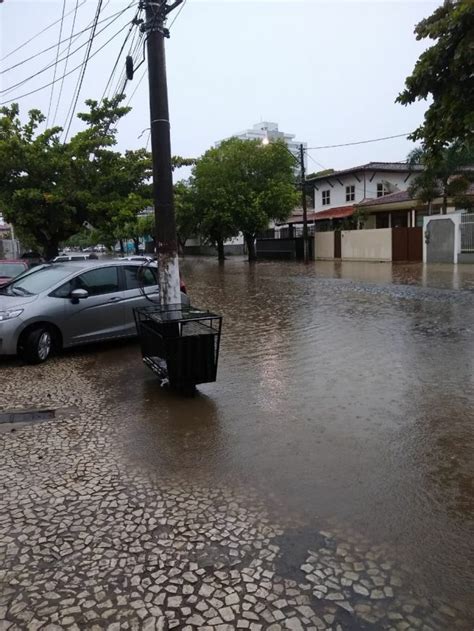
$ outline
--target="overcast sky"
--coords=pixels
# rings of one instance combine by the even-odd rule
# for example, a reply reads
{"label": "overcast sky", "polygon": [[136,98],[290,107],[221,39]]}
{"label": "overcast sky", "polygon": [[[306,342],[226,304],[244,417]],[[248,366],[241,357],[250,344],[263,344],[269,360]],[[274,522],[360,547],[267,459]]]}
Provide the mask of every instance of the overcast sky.
{"label": "overcast sky", "polygon": [[[216,141],[245,129],[262,120],[276,121],[282,130],[313,147],[405,133],[415,128],[422,119],[426,103],[404,107],[393,102],[426,43],[416,41],[413,33],[414,25],[433,11],[441,2],[414,0],[410,2],[388,1],[250,0],[213,2],[202,0],[188,0],[171,29],[171,39],[167,41],[168,76],[173,153],[188,157],[198,156]],[[61,16],[62,0],[46,1],[5,0],[0,6],[1,31],[0,52],[1,58]],[[310,151],[309,171],[323,167],[344,168],[371,161],[401,161],[414,145],[404,138],[354,147]],[[0,63],[1,71],[31,55],[36,56],[31,61],[0,75],[0,89],[4,90],[55,61],[55,49],[38,56],[40,51],[58,42],[59,28],[59,23]],[[144,146],[148,133],[138,137],[149,125],[148,88],[145,77],[131,101],[134,109],[119,125],[119,147],[123,149]],[[126,29],[90,61],[79,100],[101,97],[125,36]],[[55,124],[64,124],[78,75],[79,70],[65,79]],[[33,80],[0,95],[5,102],[49,82],[54,78],[52,68]],[[98,36],[93,48],[93,53],[133,17],[137,3]],[[23,112],[35,106],[48,112],[51,87],[19,100]],[[97,0],[86,0],[78,11],[75,32],[88,25],[94,16]],[[67,0],[62,39],[70,36],[75,0]],[[104,0],[103,17],[116,13],[131,3],[118,0]],[[82,63],[84,46],[70,59],[68,70]],[[142,73],[143,65],[127,89],[128,96],[134,90]],[[56,108],[59,92],[59,81],[52,98],[51,119]],[[87,40],[85,34],[73,42],[72,50]],[[79,129],[80,123],[75,121],[71,131]],[[57,76],[63,73],[64,63],[59,66]]]}

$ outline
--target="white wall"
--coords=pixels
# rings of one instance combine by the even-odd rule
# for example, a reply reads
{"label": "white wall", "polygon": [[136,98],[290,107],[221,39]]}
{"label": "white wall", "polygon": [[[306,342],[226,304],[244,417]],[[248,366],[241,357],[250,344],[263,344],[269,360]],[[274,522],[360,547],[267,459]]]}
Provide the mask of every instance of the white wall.
{"label": "white wall", "polygon": [[388,228],[386,229],[378,229],[342,231],[341,238],[341,259],[346,260],[375,261],[392,261],[392,230]]}
{"label": "white wall", "polygon": [[[314,196],[315,211],[328,210],[335,207],[348,206],[361,202],[364,198],[364,172],[357,173],[338,176],[330,176],[315,183]],[[406,190],[413,176],[411,175],[409,179],[405,182],[408,173],[392,172],[377,172],[370,183],[374,171],[367,171],[365,174],[365,198],[377,198],[377,184],[381,182],[389,182],[392,186],[391,192],[401,191]],[[346,201],[346,186],[355,185],[355,201]],[[322,190],[330,190],[330,204],[322,206]],[[359,182],[355,176],[356,174],[360,181]]]}
{"label": "white wall", "polygon": [[314,239],[314,259],[334,259],[334,232],[316,232]]}

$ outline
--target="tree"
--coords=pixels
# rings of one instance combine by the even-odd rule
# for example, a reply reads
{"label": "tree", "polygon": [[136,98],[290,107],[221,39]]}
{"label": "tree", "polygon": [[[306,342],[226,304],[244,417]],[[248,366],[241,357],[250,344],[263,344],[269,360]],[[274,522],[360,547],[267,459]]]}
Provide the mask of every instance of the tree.
{"label": "tree", "polygon": [[412,197],[429,204],[435,199],[441,197],[443,201],[442,208],[442,214],[446,214],[449,198],[457,205],[466,207],[472,205],[466,194],[471,182],[474,181],[474,151],[468,145],[456,143],[442,149],[434,155],[422,148],[415,149],[408,156],[409,165],[422,165],[424,170],[415,177],[408,190]]}
{"label": "tree", "polygon": [[115,123],[131,109],[120,105],[123,95],[110,100],[105,99],[99,106],[95,100],[86,101],[89,111],[77,115],[87,125],[65,144],[60,141],[61,127],[56,127],[40,132],[39,127],[46,119],[39,110],[30,110],[26,124],[21,122],[18,104],[0,109],[0,201],[6,219],[50,258],[57,255],[59,244],[80,231],[84,221],[88,221],[96,228],[101,229],[122,204],[129,205],[129,194],[138,195],[149,175],[149,155],[143,150],[121,154],[110,149],[116,142]]}
{"label": "tree", "polygon": [[197,162],[193,170],[193,186],[197,208],[201,218],[201,230],[218,248],[218,256],[221,261],[224,257],[223,242],[242,231],[248,250],[249,261],[256,259],[255,240],[257,233],[267,228],[270,220],[286,220],[300,197],[295,189],[294,170],[294,158],[283,142],[279,141],[263,146],[259,142],[233,138],[222,143],[219,147],[210,149]]}
{"label": "tree", "polygon": [[405,105],[432,97],[432,103],[426,111],[423,124],[412,133],[410,138],[414,140],[422,140],[428,154],[436,154],[445,146],[454,143],[472,142],[474,130],[474,56],[473,52],[474,32],[474,3],[468,1],[452,0],[445,0],[442,6],[436,9],[433,14],[416,25],[415,30],[417,40],[429,38],[437,42],[421,54],[412,73],[406,80],[406,87],[395,100]]}
{"label": "tree", "polygon": [[196,206],[193,188],[189,182],[179,181],[174,185],[174,196],[177,232],[178,244],[183,253],[186,242],[189,238],[198,234],[200,229],[200,218]]}

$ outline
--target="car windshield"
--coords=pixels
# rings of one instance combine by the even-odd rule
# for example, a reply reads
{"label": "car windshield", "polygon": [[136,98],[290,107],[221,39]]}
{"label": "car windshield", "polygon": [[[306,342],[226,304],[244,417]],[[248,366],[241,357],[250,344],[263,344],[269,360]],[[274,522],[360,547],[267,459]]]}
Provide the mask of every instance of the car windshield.
{"label": "car windshield", "polygon": [[25,269],[25,265],[21,263],[9,262],[4,262],[0,261],[0,277],[7,277],[12,278],[17,276],[22,273]]}
{"label": "car windshield", "polygon": [[71,275],[71,268],[60,266],[44,266],[32,270],[11,283],[5,288],[5,293],[12,295],[25,296],[36,295],[47,289],[51,288],[59,282]]}

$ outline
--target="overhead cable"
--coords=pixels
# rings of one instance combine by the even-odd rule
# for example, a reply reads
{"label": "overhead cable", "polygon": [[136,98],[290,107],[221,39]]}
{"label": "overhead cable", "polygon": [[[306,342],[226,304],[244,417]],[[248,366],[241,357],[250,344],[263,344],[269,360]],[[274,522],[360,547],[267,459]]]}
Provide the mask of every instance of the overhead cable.
{"label": "overhead cable", "polygon": [[[66,0],[63,0],[60,27],[58,41],[57,46],[56,57],[54,65],[53,82],[56,77],[59,56],[60,46],[63,28],[66,3]],[[49,119],[51,111],[53,96],[55,86],[54,82],[52,83],[47,115],[46,120],[46,127],[48,127]],[[76,6],[77,9],[77,3]]]}
{"label": "overhead cable", "polygon": [[61,99],[64,83],[64,73],[66,73],[69,59],[71,46],[77,15],[78,4],[78,0],[76,0],[75,12],[74,15],[71,28],[71,35],[69,39],[68,48],[64,67],[62,80],[60,86],[59,93],[57,101],[53,119],[52,124],[53,128],[57,115],[59,106]]}
{"label": "overhead cable", "polygon": [[[14,69],[24,64],[57,47],[57,43],[56,43],[22,60],[7,68],[0,70],[0,74],[4,74],[9,71]],[[68,42],[70,47],[71,42],[90,30],[93,26],[94,20],[86,27],[74,34],[72,28],[71,35],[58,43],[62,44]],[[125,8],[104,18],[96,24],[99,25],[114,18],[114,17],[122,15],[134,3],[132,3]],[[78,14],[75,11],[74,18],[74,23]],[[77,5],[78,9],[83,3]],[[106,5],[104,5],[103,10],[104,10]]]}
{"label": "overhead cable", "polygon": [[[44,67],[40,70],[26,78],[0,91],[2,94],[10,92],[11,90],[24,84],[42,74],[51,68],[56,66],[57,62],[56,61]],[[105,26],[92,36],[92,32],[91,35],[92,38],[99,35],[109,28],[109,27],[121,17],[131,5],[117,14]],[[91,37],[88,40],[80,45],[71,52],[70,52],[64,57],[58,60],[59,63],[64,61],[86,46],[90,47]],[[95,27],[92,24],[92,29]],[[98,22],[96,26],[100,23]]]}
{"label": "overhead cable", "polygon": [[406,132],[408,133],[400,134],[372,139],[365,140],[346,143],[330,145],[312,147],[306,148],[309,150],[316,150],[332,148],[345,147],[382,141],[396,138],[407,137],[411,132]]}
{"label": "overhead cable", "polygon": [[[46,84],[35,89],[4,101],[0,101],[0,105],[2,105],[16,101],[36,93],[50,86],[52,82]],[[121,28],[93,53],[89,55],[89,60],[96,56],[100,52],[112,41],[119,35],[124,31],[124,27]],[[63,75],[56,78],[55,82],[60,81],[63,76],[68,76],[84,66],[84,61]]]}
{"label": "overhead cable", "polygon": [[[50,24],[46,27],[11,51],[1,58],[0,57],[0,62],[11,56],[13,54],[30,43],[32,41],[57,24],[62,20],[60,18],[54,22]],[[71,11],[67,13],[64,17],[68,17],[76,9],[72,9]],[[80,7],[86,4],[87,0],[83,0],[78,7]]]}

